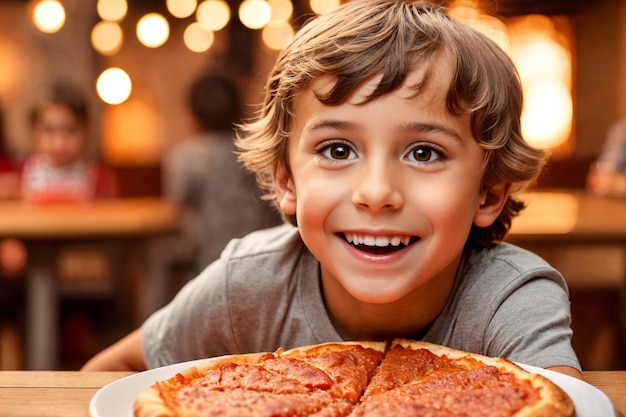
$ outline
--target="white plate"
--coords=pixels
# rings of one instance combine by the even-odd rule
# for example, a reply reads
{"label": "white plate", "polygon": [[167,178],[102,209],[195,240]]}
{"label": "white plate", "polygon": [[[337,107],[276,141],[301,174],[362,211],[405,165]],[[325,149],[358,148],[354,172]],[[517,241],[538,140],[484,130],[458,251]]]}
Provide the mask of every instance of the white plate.
{"label": "white plate", "polygon": [[[89,410],[91,417],[133,417],[132,405],[136,396],[143,390],[157,381],[167,379],[186,368],[202,363],[205,359],[201,360],[179,363],[138,373],[115,381],[101,388],[94,396],[90,402]],[[610,400],[602,391],[587,383],[563,374],[527,365],[519,364],[526,370],[543,375],[551,380],[563,389],[570,396],[574,403],[577,417],[616,417],[616,413]]]}

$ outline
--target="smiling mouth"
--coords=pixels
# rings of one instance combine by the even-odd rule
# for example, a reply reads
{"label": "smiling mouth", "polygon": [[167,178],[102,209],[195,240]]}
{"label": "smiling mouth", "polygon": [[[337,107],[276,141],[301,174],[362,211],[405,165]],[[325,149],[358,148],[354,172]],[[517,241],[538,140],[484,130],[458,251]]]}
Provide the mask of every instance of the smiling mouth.
{"label": "smiling mouth", "polygon": [[343,239],[357,249],[372,254],[376,254],[380,255],[392,253],[399,251],[409,246],[419,240],[419,237],[407,235],[389,236],[376,236],[353,233],[346,232],[340,235],[344,238]]}

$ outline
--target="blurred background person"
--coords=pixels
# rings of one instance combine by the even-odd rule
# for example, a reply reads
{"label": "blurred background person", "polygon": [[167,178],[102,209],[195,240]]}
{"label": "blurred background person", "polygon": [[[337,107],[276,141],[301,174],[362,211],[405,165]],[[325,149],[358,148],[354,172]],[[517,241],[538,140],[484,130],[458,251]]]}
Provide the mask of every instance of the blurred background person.
{"label": "blurred background person", "polygon": [[87,160],[85,153],[87,138],[88,109],[85,101],[76,91],[67,87],[54,87],[51,97],[34,109],[31,117],[33,154],[26,160],[23,168],[21,194],[23,200],[27,202],[43,203],[60,202],[76,202],[87,201],[93,198],[109,198],[115,196],[116,188],[114,177],[107,168]]}
{"label": "blurred background person", "polygon": [[178,203],[182,210],[181,231],[176,237],[160,239],[153,246],[150,264],[155,273],[149,276],[157,301],[155,307],[163,305],[169,300],[169,293],[175,290],[168,281],[174,268],[183,272],[183,281],[195,275],[219,256],[226,245],[231,239],[243,236],[252,231],[277,225],[282,221],[277,211],[266,202],[261,200],[254,175],[244,169],[237,159],[234,132],[235,124],[241,122],[242,106],[240,93],[235,83],[225,75],[217,72],[206,71],[192,84],[187,95],[187,103],[194,120],[194,134],[177,142],[163,157],[163,197]]}
{"label": "blurred background person", "polygon": [[586,181],[586,187],[592,193],[600,195],[605,195],[621,197],[626,197],[626,118],[615,121],[609,128],[602,150],[596,161],[591,165]]}

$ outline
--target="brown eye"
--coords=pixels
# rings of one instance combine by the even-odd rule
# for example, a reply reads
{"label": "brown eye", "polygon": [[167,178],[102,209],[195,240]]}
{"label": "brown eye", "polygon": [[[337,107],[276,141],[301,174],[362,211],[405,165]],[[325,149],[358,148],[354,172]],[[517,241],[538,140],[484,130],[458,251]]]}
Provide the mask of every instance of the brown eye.
{"label": "brown eye", "polygon": [[331,158],[333,159],[337,159],[344,160],[349,158],[350,156],[350,148],[344,145],[334,145],[329,148],[329,153]]}
{"label": "brown eye", "polygon": [[432,149],[431,149],[424,147],[417,147],[412,151],[413,157],[416,161],[427,162],[425,161],[429,161],[432,159],[433,153]]}

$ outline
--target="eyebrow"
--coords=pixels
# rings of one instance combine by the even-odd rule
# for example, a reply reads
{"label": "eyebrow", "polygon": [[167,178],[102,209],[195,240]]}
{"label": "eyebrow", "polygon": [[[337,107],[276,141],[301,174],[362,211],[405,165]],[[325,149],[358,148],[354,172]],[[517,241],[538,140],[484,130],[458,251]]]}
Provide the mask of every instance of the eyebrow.
{"label": "eyebrow", "polygon": [[[409,123],[402,124],[398,130],[403,133],[442,133],[454,139],[459,142],[463,143],[464,141],[461,135],[454,130],[438,123],[409,122]],[[357,126],[356,123],[348,121],[335,119],[324,119],[315,122],[305,128],[305,131],[313,131],[327,128],[332,129],[342,129],[353,128]]]}
{"label": "eyebrow", "polygon": [[429,132],[438,133],[442,133],[462,143],[464,142],[463,137],[459,133],[454,130],[443,125],[438,123],[429,123],[411,122],[402,125],[399,130],[403,132],[431,133]]}
{"label": "eyebrow", "polygon": [[305,131],[312,131],[324,129],[343,129],[352,128],[356,127],[357,123],[342,120],[334,119],[324,119],[313,122],[311,125],[305,127]]}

